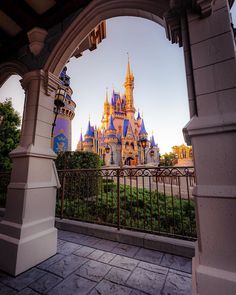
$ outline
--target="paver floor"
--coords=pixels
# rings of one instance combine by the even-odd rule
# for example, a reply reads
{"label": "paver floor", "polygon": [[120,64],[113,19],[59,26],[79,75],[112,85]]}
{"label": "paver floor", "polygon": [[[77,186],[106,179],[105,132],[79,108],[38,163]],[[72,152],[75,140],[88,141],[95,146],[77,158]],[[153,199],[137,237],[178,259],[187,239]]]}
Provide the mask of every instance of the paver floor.
{"label": "paver floor", "polygon": [[39,294],[62,295],[84,295],[88,294],[93,295],[139,295],[150,294],[156,295],[160,294],[171,295],[187,295],[191,294],[191,259],[189,259],[133,246],[96,238],[89,236],[63,231],[59,231],[58,248],[58,253],[42,263],[20,275],[15,278],[0,272],[0,295],[7,295],[15,294],[24,295],[35,295]]}

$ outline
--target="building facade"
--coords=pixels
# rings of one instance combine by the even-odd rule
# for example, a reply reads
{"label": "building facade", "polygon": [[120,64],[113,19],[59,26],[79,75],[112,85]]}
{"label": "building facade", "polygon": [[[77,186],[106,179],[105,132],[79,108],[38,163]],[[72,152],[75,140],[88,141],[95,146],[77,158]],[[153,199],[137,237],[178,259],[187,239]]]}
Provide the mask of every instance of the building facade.
{"label": "building facade", "polygon": [[159,150],[158,146],[155,142],[153,134],[150,138],[145,128],[144,120],[140,115],[140,111],[135,117],[136,110],[134,104],[134,97],[133,93],[134,87],[134,76],[131,70],[130,63],[128,60],[127,70],[124,84],[125,90],[124,96],[113,90],[110,102],[108,98],[108,93],[106,93],[106,98],[104,104],[104,109],[101,122],[101,127],[99,128],[92,126],[89,119],[87,131],[83,138],[82,133],[77,146],[77,151],[88,151],[98,153],[103,160],[104,165],[117,165],[115,166],[132,165],[130,166],[142,164],[157,165],[159,164]]}
{"label": "building facade", "polygon": [[184,144],[178,146],[174,146],[173,145],[172,150],[175,155],[175,165],[180,166],[192,166],[194,165],[193,160],[193,153],[192,146],[188,146]]}

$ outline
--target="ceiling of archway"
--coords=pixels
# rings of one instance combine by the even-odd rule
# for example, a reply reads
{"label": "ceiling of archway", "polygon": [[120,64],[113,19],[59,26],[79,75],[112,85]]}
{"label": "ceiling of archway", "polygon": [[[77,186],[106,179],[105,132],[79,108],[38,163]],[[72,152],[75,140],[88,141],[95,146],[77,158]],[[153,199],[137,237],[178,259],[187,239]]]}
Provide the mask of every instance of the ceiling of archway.
{"label": "ceiling of archway", "polygon": [[48,30],[60,24],[60,26],[65,27],[68,23],[68,18],[72,18],[77,13],[91,2],[91,0],[34,0],[4,0],[0,2],[0,62],[14,58],[14,53],[20,48],[29,43],[28,42],[27,34],[33,27],[39,27]]}

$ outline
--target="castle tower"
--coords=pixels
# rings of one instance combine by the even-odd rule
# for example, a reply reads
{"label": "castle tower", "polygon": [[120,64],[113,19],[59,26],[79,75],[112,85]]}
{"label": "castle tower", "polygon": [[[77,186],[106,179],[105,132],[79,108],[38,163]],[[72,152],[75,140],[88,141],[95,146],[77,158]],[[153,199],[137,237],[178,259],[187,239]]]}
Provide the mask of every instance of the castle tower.
{"label": "castle tower", "polygon": [[117,162],[117,144],[118,140],[116,134],[117,133],[114,124],[112,115],[111,114],[108,127],[105,131],[105,144],[108,145],[109,145],[110,149],[109,154],[106,154],[105,157],[105,161],[107,165],[113,164]]}
{"label": "castle tower", "polygon": [[93,150],[94,133],[94,129],[91,125],[90,123],[90,119],[89,119],[87,131],[84,137],[83,146],[83,150],[85,151],[92,152]]}
{"label": "castle tower", "polygon": [[79,141],[77,145],[77,149],[75,150],[79,151],[83,151],[83,140],[82,129],[81,131],[80,137]]}
{"label": "castle tower", "polygon": [[65,102],[64,100],[65,105],[64,107],[60,109],[60,112],[57,117],[56,124],[54,131],[53,138],[53,150],[57,153],[67,151],[71,151],[71,123],[74,117],[75,113],[76,103],[71,99],[73,92],[70,86],[70,78],[66,73],[67,69],[65,66],[64,68],[60,75],[60,78],[62,86],[65,90],[66,92]]}
{"label": "castle tower", "polygon": [[108,100],[108,93],[106,90],[106,99],[104,103],[104,109],[102,123],[102,128],[103,128],[107,129],[108,127],[109,120],[111,108],[111,106]]}
{"label": "castle tower", "polygon": [[128,59],[128,62],[126,76],[124,84],[125,89],[126,105],[126,113],[128,118],[132,120],[134,119],[134,115],[135,111],[134,104],[133,92],[134,86],[134,77],[130,67],[130,63]]}

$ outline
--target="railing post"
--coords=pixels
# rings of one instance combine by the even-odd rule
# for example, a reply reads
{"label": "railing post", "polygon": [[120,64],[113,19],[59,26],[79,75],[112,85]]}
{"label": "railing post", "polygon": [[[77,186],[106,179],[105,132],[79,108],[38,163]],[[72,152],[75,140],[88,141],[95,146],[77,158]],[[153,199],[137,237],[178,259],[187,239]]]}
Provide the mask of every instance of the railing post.
{"label": "railing post", "polygon": [[60,218],[63,219],[64,204],[64,200],[65,186],[65,172],[64,170],[63,175],[62,188],[61,203],[61,209]]}
{"label": "railing post", "polygon": [[121,170],[117,169],[117,229],[120,230],[120,171]]}

